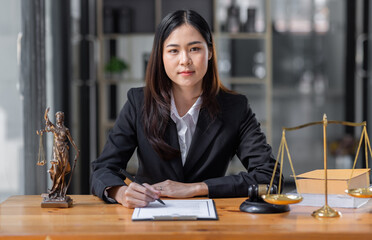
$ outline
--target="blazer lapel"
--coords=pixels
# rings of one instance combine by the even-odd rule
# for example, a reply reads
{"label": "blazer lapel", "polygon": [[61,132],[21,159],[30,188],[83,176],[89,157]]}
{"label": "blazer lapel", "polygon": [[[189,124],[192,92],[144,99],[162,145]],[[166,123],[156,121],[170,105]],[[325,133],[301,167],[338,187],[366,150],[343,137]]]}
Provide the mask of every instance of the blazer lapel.
{"label": "blazer lapel", "polygon": [[184,167],[184,174],[186,175],[193,167],[198,161],[207,148],[209,146],[223,124],[222,120],[217,116],[213,121],[209,114],[205,109],[201,109],[196,127],[188,153]]}
{"label": "blazer lapel", "polygon": [[[165,133],[165,140],[168,144],[174,148],[179,149],[178,134],[176,124],[170,119],[167,127]],[[169,161],[171,166],[177,177],[179,181],[183,182],[184,180],[184,176],[182,163],[181,156],[178,157]]]}

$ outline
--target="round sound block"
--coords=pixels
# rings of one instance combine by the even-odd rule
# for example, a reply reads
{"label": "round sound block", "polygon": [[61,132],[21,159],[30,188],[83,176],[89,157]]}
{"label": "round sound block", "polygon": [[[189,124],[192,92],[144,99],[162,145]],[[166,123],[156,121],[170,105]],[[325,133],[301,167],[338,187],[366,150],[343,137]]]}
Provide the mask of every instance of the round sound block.
{"label": "round sound block", "polygon": [[290,209],[288,205],[279,205],[271,204],[264,202],[252,202],[247,199],[240,205],[240,211],[251,213],[265,214],[274,213],[281,213],[290,211]]}

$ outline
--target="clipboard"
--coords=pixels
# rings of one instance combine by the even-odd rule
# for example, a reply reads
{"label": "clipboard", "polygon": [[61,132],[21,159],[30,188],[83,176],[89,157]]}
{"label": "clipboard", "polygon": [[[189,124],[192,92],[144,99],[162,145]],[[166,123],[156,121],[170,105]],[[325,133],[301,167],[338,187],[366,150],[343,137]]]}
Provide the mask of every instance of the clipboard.
{"label": "clipboard", "polygon": [[147,207],[141,208],[135,208],[132,217],[132,221],[184,221],[207,220],[218,220],[218,217],[214,201],[211,199],[189,199],[185,200],[164,200],[165,206],[157,202],[150,203]]}

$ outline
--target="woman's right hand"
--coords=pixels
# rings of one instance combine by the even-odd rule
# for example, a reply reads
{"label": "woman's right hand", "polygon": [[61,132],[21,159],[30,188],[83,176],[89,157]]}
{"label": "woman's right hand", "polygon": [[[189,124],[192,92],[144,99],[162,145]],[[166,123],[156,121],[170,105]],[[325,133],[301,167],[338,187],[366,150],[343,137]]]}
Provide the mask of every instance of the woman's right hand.
{"label": "woman's right hand", "polygon": [[109,197],[113,198],[119,203],[128,208],[144,207],[148,205],[149,203],[154,201],[160,197],[160,192],[150,185],[146,183],[142,185],[132,182],[127,186],[117,186],[112,188],[108,190]]}

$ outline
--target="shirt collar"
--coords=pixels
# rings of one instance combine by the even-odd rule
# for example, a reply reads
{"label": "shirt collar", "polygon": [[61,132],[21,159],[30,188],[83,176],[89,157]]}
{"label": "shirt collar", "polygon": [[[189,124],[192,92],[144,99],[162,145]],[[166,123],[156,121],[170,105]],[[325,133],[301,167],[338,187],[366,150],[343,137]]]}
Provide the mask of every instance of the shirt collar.
{"label": "shirt collar", "polygon": [[195,124],[197,123],[198,117],[202,103],[203,102],[202,99],[201,94],[193,105],[183,117],[180,117],[177,110],[174,99],[173,92],[171,92],[171,116],[172,120],[176,122],[176,119],[182,119],[189,115],[191,116],[194,123]]}

